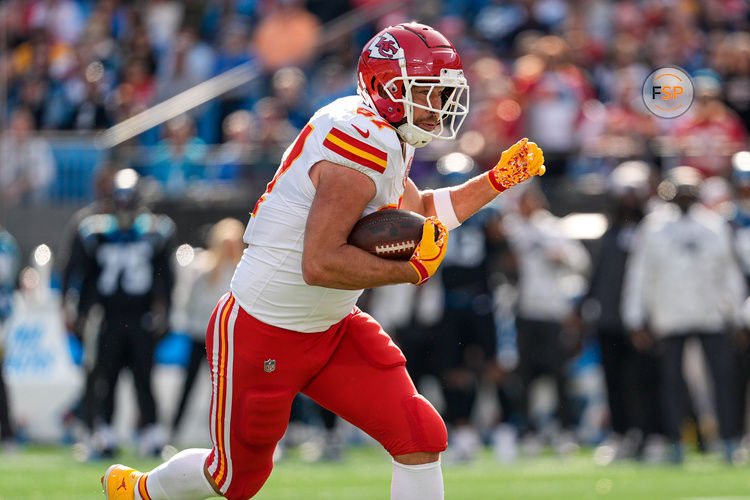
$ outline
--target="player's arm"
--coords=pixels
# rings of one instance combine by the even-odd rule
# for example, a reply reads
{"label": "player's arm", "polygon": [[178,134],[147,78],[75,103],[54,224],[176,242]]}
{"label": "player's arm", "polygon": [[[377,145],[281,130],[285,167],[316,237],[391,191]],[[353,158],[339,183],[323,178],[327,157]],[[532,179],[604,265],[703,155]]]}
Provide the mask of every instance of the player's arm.
{"label": "player's arm", "polygon": [[[496,197],[498,193],[487,181],[487,175],[483,174],[475,177],[457,186],[450,187],[447,191],[457,220],[462,223]],[[435,190],[420,191],[411,179],[408,179],[401,208],[413,211],[426,216],[437,216],[442,222],[447,223],[446,217],[442,214],[442,218],[436,213],[435,202]]]}
{"label": "player's arm", "polygon": [[417,273],[409,261],[393,261],[380,258],[347,243],[347,239],[353,227],[362,215],[368,202],[376,195],[375,185],[371,179],[357,170],[327,161],[322,161],[311,167],[310,176],[317,190],[306,223],[302,265],[303,276],[307,284],[340,289],[361,289],[397,283],[416,283],[418,279]]}
{"label": "player's arm", "polygon": [[503,153],[495,167],[488,172],[479,175],[460,185],[431,191],[419,191],[411,180],[407,183],[404,195],[403,208],[417,212],[427,216],[436,216],[450,229],[455,228],[495,198],[499,193],[536,175],[543,175],[545,171],[543,153],[536,144],[525,139],[521,139]]}

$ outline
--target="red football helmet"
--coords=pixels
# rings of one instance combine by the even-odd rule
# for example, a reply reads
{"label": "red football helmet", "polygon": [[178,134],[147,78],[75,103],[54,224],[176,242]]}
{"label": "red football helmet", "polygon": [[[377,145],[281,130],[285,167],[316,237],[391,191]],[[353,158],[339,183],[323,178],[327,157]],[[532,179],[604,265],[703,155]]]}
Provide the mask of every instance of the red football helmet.
{"label": "red football helmet", "polygon": [[[385,119],[396,126],[402,139],[415,147],[425,146],[432,138],[454,139],[468,112],[469,106],[469,88],[463,72],[459,55],[449,40],[436,30],[423,24],[408,23],[389,27],[379,33],[365,45],[359,60],[358,71],[358,92],[368,105],[374,108]],[[436,112],[440,118],[438,127],[430,132],[413,124],[414,107]],[[430,87],[426,105],[416,104],[412,96],[413,86]],[[435,87],[442,87],[442,108],[435,108],[430,105],[430,97]]]}

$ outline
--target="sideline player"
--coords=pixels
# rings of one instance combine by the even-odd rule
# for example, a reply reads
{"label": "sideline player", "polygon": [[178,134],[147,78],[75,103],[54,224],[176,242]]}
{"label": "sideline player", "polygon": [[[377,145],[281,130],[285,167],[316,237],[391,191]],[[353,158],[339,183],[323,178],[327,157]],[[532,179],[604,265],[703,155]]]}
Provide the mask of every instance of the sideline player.
{"label": "sideline player", "polygon": [[77,314],[86,317],[95,304],[101,307],[102,315],[95,343],[95,356],[91,375],[91,390],[85,403],[92,405],[89,409],[93,423],[92,452],[99,456],[110,456],[116,452],[117,440],[112,423],[114,411],[116,382],[123,368],[129,368],[132,374],[139,406],[139,451],[144,455],[158,453],[166,442],[166,432],[157,423],[156,403],[151,388],[154,353],[158,337],[165,329],[174,278],[170,260],[174,246],[174,224],[169,217],[150,213],[138,201],[138,175],[133,169],[122,169],[113,178],[113,214],[93,214],[81,221],[71,254],[72,266],[81,270],[81,288]]}
{"label": "sideline player", "polygon": [[[393,457],[391,500],[444,498],[439,455],[446,447],[446,427],[437,412],[417,391],[405,368],[405,358],[376,321],[354,305],[364,288],[407,282],[421,284],[434,274],[444,255],[449,232],[504,190],[544,171],[542,151],[524,138],[503,153],[495,168],[456,187],[420,192],[408,177],[414,151],[434,138],[453,139],[468,111],[468,87],[457,52],[444,36],[428,26],[414,23],[387,27],[366,44],[358,63],[359,96],[344,97],[318,111],[285,153],[279,168],[253,210],[245,233],[246,249],[232,281],[230,292],[217,305],[207,329],[207,351],[212,374],[211,434],[213,449],[186,449],[147,474],[119,465],[110,466],[102,479],[107,499],[195,500],[218,495],[237,500],[253,497],[271,473],[273,450],[286,429],[292,399],[300,391],[373,436]],[[422,238],[409,261],[387,261],[347,244],[347,237],[358,218],[374,211],[397,206],[427,215]]]}

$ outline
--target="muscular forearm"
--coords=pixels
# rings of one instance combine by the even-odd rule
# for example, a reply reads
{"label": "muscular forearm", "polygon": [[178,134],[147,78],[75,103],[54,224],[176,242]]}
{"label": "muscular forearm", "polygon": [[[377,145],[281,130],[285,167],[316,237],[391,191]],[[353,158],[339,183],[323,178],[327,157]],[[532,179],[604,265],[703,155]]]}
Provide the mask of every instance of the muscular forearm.
{"label": "muscular forearm", "polygon": [[307,254],[303,256],[302,270],[304,278],[307,284],[330,288],[355,290],[400,283],[414,283],[418,278],[414,270],[407,261],[393,261],[380,258],[348,244],[344,244],[321,254]]}
{"label": "muscular forearm", "polygon": [[406,192],[405,201],[415,208],[410,208],[426,215],[435,215],[440,219],[444,218],[449,221],[448,228],[454,227],[469,218],[501,192],[522,182],[535,175],[543,175],[547,169],[543,166],[544,159],[541,149],[534,143],[523,138],[508,149],[504,151],[495,167],[488,172],[477,176],[461,185],[450,188],[450,200],[444,196],[439,198],[436,206],[434,192],[419,193],[412,189],[412,193]]}

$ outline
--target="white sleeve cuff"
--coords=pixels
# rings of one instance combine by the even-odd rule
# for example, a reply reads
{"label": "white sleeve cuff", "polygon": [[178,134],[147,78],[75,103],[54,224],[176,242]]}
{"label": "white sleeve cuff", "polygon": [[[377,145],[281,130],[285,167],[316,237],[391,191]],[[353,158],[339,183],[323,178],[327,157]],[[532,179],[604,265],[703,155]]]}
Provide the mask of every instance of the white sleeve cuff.
{"label": "white sleeve cuff", "polygon": [[450,188],[442,188],[433,191],[433,202],[435,209],[436,216],[446,227],[449,231],[456,228],[461,225],[455,213],[450,194]]}

